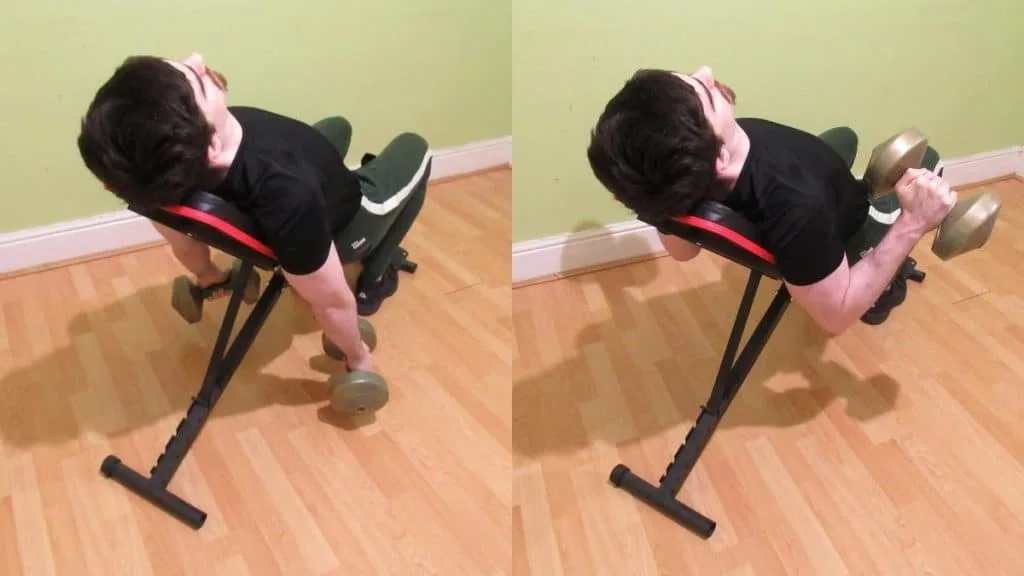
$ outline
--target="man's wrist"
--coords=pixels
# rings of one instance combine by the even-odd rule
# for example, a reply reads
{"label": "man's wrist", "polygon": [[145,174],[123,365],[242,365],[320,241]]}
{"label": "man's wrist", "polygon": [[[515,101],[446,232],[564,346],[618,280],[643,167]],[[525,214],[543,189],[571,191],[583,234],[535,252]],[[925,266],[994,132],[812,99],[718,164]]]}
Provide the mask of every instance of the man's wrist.
{"label": "man's wrist", "polygon": [[903,210],[893,223],[891,231],[911,240],[916,243],[926,234],[928,228],[926,223],[912,214],[910,214]]}
{"label": "man's wrist", "polygon": [[222,279],[226,272],[218,266],[210,258],[198,271],[194,271],[198,279],[203,280]]}
{"label": "man's wrist", "polygon": [[367,350],[362,341],[360,340],[356,346],[355,354],[348,356],[350,364],[360,364],[366,361],[369,355]]}

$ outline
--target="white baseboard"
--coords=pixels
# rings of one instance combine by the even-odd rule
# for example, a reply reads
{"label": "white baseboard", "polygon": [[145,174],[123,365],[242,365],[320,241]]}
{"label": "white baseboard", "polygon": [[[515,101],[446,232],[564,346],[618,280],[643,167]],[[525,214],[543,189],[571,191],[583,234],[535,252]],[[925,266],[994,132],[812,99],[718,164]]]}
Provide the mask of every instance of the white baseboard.
{"label": "white baseboard", "polygon": [[953,159],[943,162],[945,169],[943,176],[949,183],[954,188],[1005,176],[1017,175],[1024,176],[1024,146],[1014,146],[1005,149],[982,153]]}
{"label": "white baseboard", "polygon": [[567,233],[514,243],[512,247],[512,284],[567,273],[581,269],[657,254],[664,252],[656,230],[652,227],[637,220],[628,220],[581,232]]}
{"label": "white baseboard", "polygon": [[471,143],[461,146],[438,150],[435,153],[431,170],[431,179],[438,179],[451,177],[512,164],[512,136],[491,140]]}
{"label": "white baseboard", "polygon": [[[576,233],[561,234],[514,243],[512,249],[512,284],[571,273],[578,270],[601,266],[636,258],[663,254],[664,250],[653,228],[634,219]],[[943,161],[945,178],[955,187],[1015,174],[1024,177],[1024,146],[1016,146],[1007,149]]]}
{"label": "white baseboard", "polygon": [[[160,237],[147,219],[127,210],[120,210],[115,212],[0,234],[0,276],[23,270],[49,266],[59,263],[161,241]],[[445,178],[511,164],[512,138],[508,136],[450,148],[435,150],[430,180]]]}

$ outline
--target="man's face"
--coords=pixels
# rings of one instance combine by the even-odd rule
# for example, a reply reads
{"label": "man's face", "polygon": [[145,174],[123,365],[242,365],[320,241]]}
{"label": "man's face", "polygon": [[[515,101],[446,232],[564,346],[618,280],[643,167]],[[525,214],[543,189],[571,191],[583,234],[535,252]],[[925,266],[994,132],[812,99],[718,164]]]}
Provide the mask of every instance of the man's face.
{"label": "man's face", "polygon": [[227,83],[223,75],[206,66],[200,54],[194,53],[181,62],[168,60],[169,64],[181,71],[192,86],[197,104],[207,119],[218,132],[222,131],[226,123],[227,113],[226,99]]}
{"label": "man's face", "polygon": [[677,73],[676,76],[694,88],[702,104],[705,116],[717,135],[723,140],[727,142],[732,139],[736,127],[734,114],[735,94],[731,88],[715,79],[710,67],[704,65],[691,75]]}

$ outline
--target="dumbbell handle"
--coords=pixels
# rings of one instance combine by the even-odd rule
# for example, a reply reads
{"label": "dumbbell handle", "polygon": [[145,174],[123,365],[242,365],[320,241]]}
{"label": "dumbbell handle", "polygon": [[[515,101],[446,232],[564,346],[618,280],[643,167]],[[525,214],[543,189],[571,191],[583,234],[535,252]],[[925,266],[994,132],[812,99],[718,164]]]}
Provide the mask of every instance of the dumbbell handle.
{"label": "dumbbell handle", "polygon": [[[874,183],[869,180],[866,176],[862,178],[862,181],[870,190],[869,198],[875,199],[895,191],[895,185],[903,176],[909,168],[894,174],[891,185],[887,182]],[[944,180],[943,175],[935,174],[942,180]],[[934,174],[934,171],[928,170]],[[923,169],[919,167],[915,169]]]}
{"label": "dumbbell handle", "polygon": [[[873,186],[865,179],[865,185],[871,187],[871,192],[869,198],[876,199],[889,193],[895,193],[895,186],[891,187],[887,186],[883,187],[879,186]],[[961,200],[956,203],[947,216],[943,219],[943,223],[953,214],[956,212],[957,206],[961,204],[964,200]],[[899,173],[899,178],[902,178],[903,174],[905,174],[906,170]],[[940,180],[943,176],[939,176]],[[903,208],[901,204],[900,208]]]}
{"label": "dumbbell handle", "polygon": [[[956,202],[947,215],[939,225],[940,229],[951,217],[955,216],[959,217],[961,213],[976,202],[978,198],[971,198],[969,199],[961,199]],[[877,189],[872,191],[871,198],[875,199],[886,194]],[[995,196],[990,192],[985,192],[982,196],[993,197]],[[899,174],[901,179],[905,171]],[[955,194],[957,191],[951,187],[951,189]],[[894,188],[891,192],[895,193]],[[943,179],[941,175],[938,178]]]}
{"label": "dumbbell handle", "polygon": [[[979,195],[957,201],[936,228],[931,249],[940,259],[947,260],[961,254],[981,247],[988,241],[1001,207],[1001,201],[997,195],[991,192],[985,192]],[[870,198],[876,198],[894,187],[886,184],[902,177],[907,171],[891,170],[888,177],[880,180],[874,185],[872,179],[865,177],[864,182],[871,190]]]}
{"label": "dumbbell handle", "polygon": [[1002,202],[997,195],[989,190],[979,195],[957,201],[936,228],[931,249],[940,259],[947,260],[965,252],[979,248],[985,244],[990,236]]}
{"label": "dumbbell handle", "polygon": [[[986,243],[991,233],[1001,205],[999,198],[991,191],[962,201],[956,203],[937,228],[931,251],[944,260],[981,247]],[[917,129],[912,128],[903,131],[882,142],[873,150],[862,180],[869,191],[869,198],[873,199],[892,190],[908,169],[921,167],[929,149],[927,137]]]}

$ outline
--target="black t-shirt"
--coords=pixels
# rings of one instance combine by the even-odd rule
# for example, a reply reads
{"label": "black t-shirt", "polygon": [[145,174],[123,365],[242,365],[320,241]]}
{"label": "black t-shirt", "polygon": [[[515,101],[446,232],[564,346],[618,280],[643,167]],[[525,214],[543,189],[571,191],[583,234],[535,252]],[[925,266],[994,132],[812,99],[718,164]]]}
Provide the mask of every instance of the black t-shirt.
{"label": "black t-shirt", "polygon": [[750,151],[734,188],[723,203],[757,225],[765,249],[772,253],[784,279],[794,285],[810,285],[826,278],[840,265],[845,254],[845,242],[862,226],[868,210],[868,191],[852,174],[838,154],[818,136],[763,119],[741,118],[736,121],[750,138]]}
{"label": "black t-shirt", "polygon": [[317,271],[326,260],[334,235],[349,223],[359,208],[362,197],[359,177],[345,166],[339,152],[322,133],[308,124],[257,108],[236,106],[228,108],[242,126],[242,140],[236,156],[223,181],[211,192],[231,203],[255,220],[262,240],[274,251],[282,268],[289,273],[301,275]]}

